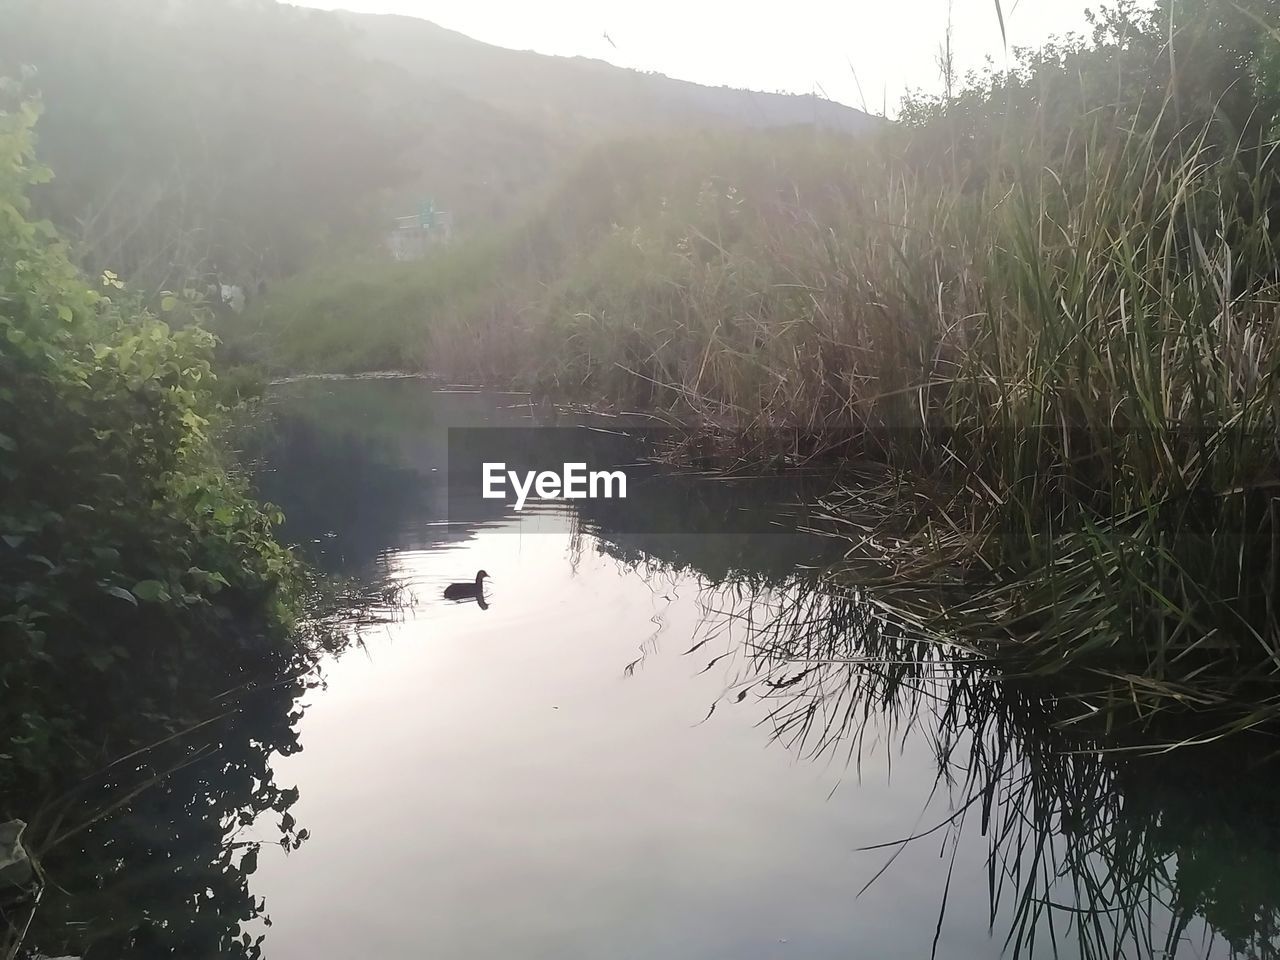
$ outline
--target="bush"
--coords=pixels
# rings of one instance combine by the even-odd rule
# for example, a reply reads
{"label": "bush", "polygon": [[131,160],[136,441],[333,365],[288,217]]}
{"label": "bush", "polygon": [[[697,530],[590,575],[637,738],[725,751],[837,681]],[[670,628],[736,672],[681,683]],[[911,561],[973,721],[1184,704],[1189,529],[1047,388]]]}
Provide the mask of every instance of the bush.
{"label": "bush", "polygon": [[[6,816],[5,792],[19,783],[26,800],[199,717],[210,695],[267,658],[291,656],[286,638],[296,611],[298,565],[271,535],[276,516],[259,508],[224,469],[209,438],[210,422],[219,415],[211,391],[213,337],[197,323],[176,331],[136,302],[110,272],[93,284],[77,273],[50,227],[27,220],[27,189],[50,175],[32,162],[31,130],[37,111],[9,86],[0,88],[0,150],[0,730],[0,820]],[[161,297],[161,312],[178,309],[177,298]]]}

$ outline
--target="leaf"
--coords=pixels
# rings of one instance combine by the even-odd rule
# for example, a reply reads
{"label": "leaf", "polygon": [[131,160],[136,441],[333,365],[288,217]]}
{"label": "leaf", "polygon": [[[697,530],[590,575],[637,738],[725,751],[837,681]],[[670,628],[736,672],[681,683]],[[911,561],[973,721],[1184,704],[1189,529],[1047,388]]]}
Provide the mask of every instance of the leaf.
{"label": "leaf", "polygon": [[170,596],[164,584],[157,580],[149,579],[140,581],[133,586],[132,593],[140,600],[147,602],[168,602]]}
{"label": "leaf", "polygon": [[137,607],[137,600],[131,592],[117,585],[104,587],[104,592],[110,595],[127,601],[134,606]]}
{"label": "leaf", "polygon": [[24,543],[26,538],[20,535],[7,534],[0,536],[0,539],[11,548],[16,550]]}
{"label": "leaf", "polygon": [[17,443],[12,438],[0,432],[0,450],[3,450],[11,452],[17,450]]}
{"label": "leaf", "polygon": [[163,297],[160,304],[162,312],[170,312],[178,305],[178,298],[171,294]]}

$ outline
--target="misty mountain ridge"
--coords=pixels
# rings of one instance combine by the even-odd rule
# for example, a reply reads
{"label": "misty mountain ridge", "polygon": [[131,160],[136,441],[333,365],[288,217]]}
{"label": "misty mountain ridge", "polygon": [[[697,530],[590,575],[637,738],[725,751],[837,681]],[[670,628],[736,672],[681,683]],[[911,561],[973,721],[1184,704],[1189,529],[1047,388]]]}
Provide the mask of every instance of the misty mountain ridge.
{"label": "misty mountain ridge", "polygon": [[295,272],[318,257],[338,258],[378,249],[393,218],[416,214],[427,203],[451,214],[459,238],[523,222],[594,164],[594,179],[611,190],[622,174],[594,149],[653,140],[651,155],[693,148],[708,135],[735,139],[855,136],[884,122],[865,113],[818,97],[715,88],[591,60],[504,49],[412,17],[325,11],[260,0],[3,0],[5,29],[0,31],[0,75],[20,79],[24,94],[40,104],[36,147],[55,178],[32,192],[35,211],[61,228],[87,272],[110,270],[155,288],[177,288],[193,276],[228,275],[249,284]]}
{"label": "misty mountain ridge", "polygon": [[459,92],[515,114],[525,120],[575,128],[601,136],[694,128],[812,126],[839,133],[860,134],[882,121],[861,110],[811,94],[764,93],[724,86],[715,87],[622,67],[586,57],[562,57],[494,46],[420,18],[400,15],[341,12],[337,14],[354,30],[358,50],[371,59],[384,61],[421,80],[455,87]]}

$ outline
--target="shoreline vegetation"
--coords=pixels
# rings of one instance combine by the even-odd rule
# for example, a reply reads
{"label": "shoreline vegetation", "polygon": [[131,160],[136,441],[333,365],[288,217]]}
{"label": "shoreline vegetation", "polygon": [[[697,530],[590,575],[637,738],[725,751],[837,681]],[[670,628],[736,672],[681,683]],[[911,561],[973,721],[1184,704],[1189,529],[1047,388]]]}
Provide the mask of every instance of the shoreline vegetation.
{"label": "shoreline vegetation", "polygon": [[1280,713],[1280,530],[1277,526],[1280,280],[1277,270],[1277,119],[1280,114],[1280,27],[1266,6],[1178,0],[1146,9],[1123,3],[1094,15],[1092,35],[1021,52],[1015,69],[946,81],[946,96],[908,98],[896,124],[854,140],[810,130],[652,140],[599,147],[524,226],[462,242],[419,264],[352,262],[312,270],[285,282],[225,334],[229,356],[297,370],[406,366],[457,379],[521,386],[550,396],[670,413],[702,429],[883,466],[884,484],[834,494],[830,518],[849,540],[849,560],[830,574],[837,584],[866,587],[917,627],[1017,673],[1046,674],[1076,666],[1097,681],[1092,709],[1142,719],[1189,710],[1210,713],[1212,734],[1269,723]]}
{"label": "shoreline vegetation", "polygon": [[[1104,845],[1108,815],[1132,809],[1122,788],[1130,754],[1254,733],[1209,750],[1214,769],[1232,769],[1237,745],[1262,767],[1280,710],[1280,29],[1270,0],[1162,0],[1100,9],[1090,35],[1016,53],[1016,66],[958,79],[943,62],[944,95],[907,97],[897,119],[841,130],[654,124],[632,134],[557,139],[564,129],[511,122],[447,88],[405,96],[401,76],[368,65],[333,18],[270,3],[79,4],[70,0],[14,0],[15,29],[0,38],[0,81],[0,728],[0,824],[22,818],[32,860],[56,859],[81,889],[97,890],[129,844],[107,814],[139,803],[212,838],[215,855],[183,866],[183,907],[214,889],[247,917],[260,909],[247,888],[261,841],[223,844],[225,823],[278,812],[286,850],[305,840],[289,811],[298,794],[273,783],[269,758],[296,750],[296,706],[323,654],[345,648],[352,611],[395,610],[395,593],[370,599],[318,579],[278,538],[279,511],[253,499],[224,442],[237,410],[268,381],[400,371],[658,416],[780,464],[818,458],[850,465],[863,480],[826,496],[824,530],[843,554],[756,635],[774,694],[797,698],[778,715],[777,734],[834,743],[846,735],[812,730],[826,675],[848,674],[848,719],[881,704],[912,716],[935,669],[959,679],[940,710],[946,752],[973,735],[972,777],[1004,770],[1004,744],[987,758],[983,740],[1036,705],[1031,742],[1050,784],[1083,780],[1111,806],[1084,823],[1079,863]],[[449,185],[478,226],[416,263],[392,263],[376,250],[383,217],[421,186],[404,170],[418,166]],[[1162,826],[1163,771],[1133,815],[1134,849]],[[402,118],[428,116],[459,138],[457,156],[404,135]],[[39,891],[15,922],[0,901],[0,956],[17,957]],[[120,917],[108,883],[99,921],[111,932],[148,926],[143,897]],[[1050,899],[1028,893],[1019,909],[1016,955]],[[253,292],[244,315],[211,303],[229,278]],[[1045,825],[1067,820],[1070,789],[1044,788]],[[183,827],[154,841],[155,861],[174,862]],[[1188,920],[1215,894],[1210,882],[1177,915]],[[1242,803],[1263,805],[1272,781],[1258,779]],[[992,847],[1022,850],[1023,834],[1007,831]],[[246,934],[221,950],[260,955]],[[182,924],[151,929],[181,947]],[[1145,860],[1121,879],[1164,869]],[[48,61],[25,74],[28,52]]]}
{"label": "shoreline vegetation", "polygon": [[[277,513],[251,500],[215,439],[226,409],[268,377],[404,369],[664,415],[786,454],[820,455],[873,466],[881,480],[828,497],[831,532],[847,541],[846,559],[826,573],[833,589],[867,591],[912,628],[1011,676],[1085,675],[1093,686],[1077,699],[1106,724],[1204,713],[1200,738],[1270,724],[1280,715],[1280,446],[1280,185],[1280,25],[1265,1],[1162,0],[1149,10],[1124,1],[1094,15],[1092,34],[1018,53],[1014,68],[945,81],[945,95],[908,97],[898,117],[853,134],[813,128],[661,130],[579,144],[556,189],[541,181],[475,232],[411,264],[372,255],[378,230],[367,200],[397,181],[395,138],[384,125],[404,107],[353,85],[307,100],[282,65],[258,87],[225,90],[176,69],[159,122],[175,141],[172,157],[136,156],[154,118],[139,102],[104,120],[103,172],[75,167],[82,117],[57,98],[94,85],[91,43],[83,66],[59,31],[78,30],[74,7],[21,3],[27,38],[74,55],[0,89],[0,660],[0,820],[19,814],[14,796],[56,798],[89,772],[207,718],[191,708],[267,669],[291,675],[335,639],[305,628],[308,575],[276,538]],[[308,69],[362,66],[322,16],[257,4],[275,39],[306,29],[313,45],[280,43]],[[294,117],[293,137],[270,163],[206,135],[221,103],[255,105],[237,139],[271,138],[276,115]],[[208,306],[220,256],[257,280],[244,316]],[[160,194],[114,192],[115,166],[155,172]],[[343,149],[308,167],[336,116],[353,124]],[[35,162],[35,130],[72,169],[57,180]],[[245,34],[214,18],[203,37],[237,50]],[[327,213],[316,203],[360,172],[369,177]],[[18,77],[24,51],[0,43],[0,67]],[[186,157],[210,164],[178,183]],[[237,55],[275,65],[275,49]],[[51,118],[37,125],[40,84]]]}
{"label": "shoreline vegetation", "polygon": [[[237,717],[270,703],[285,716],[294,697],[314,683],[318,658],[349,643],[339,611],[361,610],[369,603],[336,584],[321,582],[276,540],[279,511],[254,501],[220,441],[231,412],[212,368],[215,339],[204,326],[203,305],[165,292],[153,311],[112,272],[91,279],[73,265],[68,249],[48,223],[31,219],[27,192],[49,176],[33,159],[32,132],[39,112],[17,85],[0,81],[0,372],[0,729],[0,819],[32,864],[38,882],[26,898],[6,882],[0,894],[0,956],[16,958],[45,886],[39,864],[63,856],[100,822],[154,787],[162,796],[177,773],[193,765],[214,763],[238,739],[264,734],[240,727]],[[293,797],[275,786],[263,759],[255,799],[285,815]],[[58,882],[71,883],[76,870],[63,865]]]}

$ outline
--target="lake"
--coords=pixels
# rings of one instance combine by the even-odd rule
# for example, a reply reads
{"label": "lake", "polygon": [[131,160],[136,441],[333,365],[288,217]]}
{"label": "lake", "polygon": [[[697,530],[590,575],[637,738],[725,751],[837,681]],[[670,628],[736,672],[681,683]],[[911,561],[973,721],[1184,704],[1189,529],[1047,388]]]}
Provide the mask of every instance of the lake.
{"label": "lake", "polygon": [[[437,391],[425,380],[307,380],[274,389],[269,422],[251,440],[259,492],[286,513],[285,535],[325,571],[383,591],[388,602],[342,626],[354,642],[312,676],[271,685],[243,702],[205,752],[86,834],[75,855],[93,866],[46,902],[31,940],[39,954],[87,949],[87,956],[474,958],[992,958],[1002,956],[1273,956],[1280,926],[1280,838],[1273,823],[1274,769],[1241,773],[1258,751],[1225,745],[1150,758],[1100,752],[1095,732],[1073,733],[1052,690],[999,678],[981,664],[958,665],[877,608],[874,595],[817,589],[814,571],[840,553],[840,541],[799,531],[810,523],[785,491],[685,475],[627,503],[578,502],[525,507],[467,498],[448,462],[469,435],[449,428],[528,428],[536,414],[521,395]],[[480,568],[489,573],[484,606],[442,598],[449,582],[471,580]]]}

